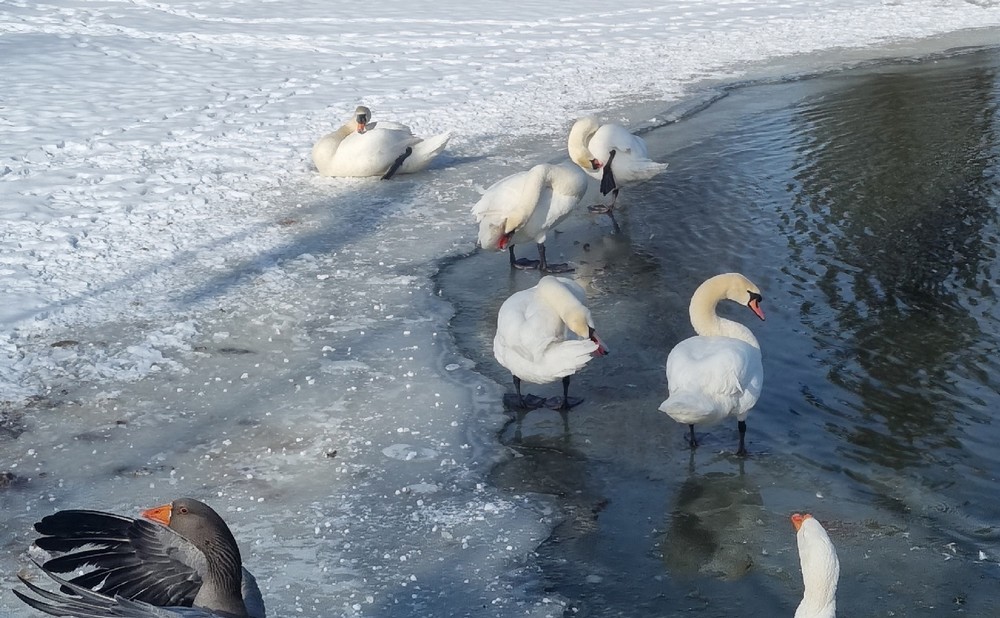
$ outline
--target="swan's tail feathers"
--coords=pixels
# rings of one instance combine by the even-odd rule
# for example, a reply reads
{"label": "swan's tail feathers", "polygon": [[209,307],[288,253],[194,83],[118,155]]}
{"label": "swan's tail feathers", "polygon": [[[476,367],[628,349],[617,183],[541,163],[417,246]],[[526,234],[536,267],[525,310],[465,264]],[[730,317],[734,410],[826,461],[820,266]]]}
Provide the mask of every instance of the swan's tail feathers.
{"label": "swan's tail feathers", "polygon": [[645,161],[637,162],[633,168],[632,173],[636,180],[647,180],[657,175],[662,172],[668,167],[669,163],[661,163],[649,160]]}
{"label": "swan's tail feathers", "polygon": [[595,356],[593,354],[599,347],[595,342],[589,339],[564,341],[550,348],[545,359],[545,363],[551,370],[552,376],[560,378],[573,375]]}
{"label": "swan's tail feathers", "polygon": [[615,150],[611,150],[607,161],[603,167],[603,173],[600,186],[601,195],[606,195],[618,187],[617,186],[612,169],[612,163],[617,153]]}
{"label": "swan's tail feathers", "polygon": [[686,424],[696,424],[716,421],[716,409],[712,402],[699,393],[688,391],[678,391],[670,394],[666,400],[662,402],[658,409],[677,421]]}
{"label": "swan's tail feathers", "polygon": [[410,173],[422,170],[428,166],[444,149],[451,136],[451,133],[446,132],[420,141],[412,145],[413,153],[403,164],[402,173]]}
{"label": "swan's tail feathers", "polygon": [[416,152],[419,156],[424,157],[431,158],[443,152],[451,136],[451,132],[447,132],[425,139],[414,146]]}
{"label": "swan's tail feathers", "polygon": [[383,175],[380,179],[387,180],[391,179],[407,159],[409,157],[413,154],[413,148],[408,146],[407,146],[404,151],[393,163],[390,167]]}

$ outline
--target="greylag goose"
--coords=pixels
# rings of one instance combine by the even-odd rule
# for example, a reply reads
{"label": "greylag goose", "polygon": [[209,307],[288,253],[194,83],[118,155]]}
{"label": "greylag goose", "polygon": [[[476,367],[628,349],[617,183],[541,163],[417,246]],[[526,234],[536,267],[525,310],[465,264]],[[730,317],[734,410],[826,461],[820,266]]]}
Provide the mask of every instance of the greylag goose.
{"label": "greylag goose", "polygon": [[[37,547],[59,555],[39,565],[43,572],[61,586],[58,592],[49,591],[20,577],[34,596],[15,590],[15,594],[31,607],[53,616],[104,617],[266,618],[263,603],[255,578],[243,567],[237,542],[222,518],[209,506],[195,499],[181,498],[169,504],[143,511],[140,519],[91,510],[65,510],[45,517],[34,525],[41,537],[34,542]],[[86,571],[71,578],[58,574]]]}

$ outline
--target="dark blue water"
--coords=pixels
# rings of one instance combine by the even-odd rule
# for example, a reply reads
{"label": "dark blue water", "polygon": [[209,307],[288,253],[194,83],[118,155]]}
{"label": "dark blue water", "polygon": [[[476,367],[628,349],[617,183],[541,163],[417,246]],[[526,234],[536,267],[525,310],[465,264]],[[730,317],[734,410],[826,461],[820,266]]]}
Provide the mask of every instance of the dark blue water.
{"label": "dark blue water", "polygon": [[[653,159],[671,162],[666,174],[623,192],[618,234],[605,218],[579,213],[550,242],[550,249],[579,265],[576,275],[588,288],[594,319],[612,355],[592,361],[574,380],[574,393],[587,401],[570,413],[568,428],[556,412],[534,411],[499,437],[519,455],[495,471],[494,482],[516,494],[558,495],[567,517],[538,552],[545,592],[568,602],[567,616],[791,616],[802,594],[791,512],[810,512],[827,527],[840,555],[839,616],[1000,616],[1000,311],[997,306],[1000,186],[1000,52],[985,50],[930,60],[864,68],[805,80],[740,87],[690,117],[645,134]],[[693,333],[686,314],[689,296],[703,279],[726,271],[741,271],[762,288],[768,320],[760,324],[740,306],[720,307],[723,314],[751,326],[761,343],[765,369],[764,393],[748,419],[748,459],[735,458],[736,423],[711,427],[696,453],[687,448],[684,428],[656,410],[666,393],[664,362],[671,346]],[[511,378],[491,356],[496,310],[507,295],[536,283],[536,273],[508,273],[502,256],[480,253],[446,267],[439,283],[458,309],[452,328],[481,370],[505,385]],[[556,385],[531,390],[555,395]]]}

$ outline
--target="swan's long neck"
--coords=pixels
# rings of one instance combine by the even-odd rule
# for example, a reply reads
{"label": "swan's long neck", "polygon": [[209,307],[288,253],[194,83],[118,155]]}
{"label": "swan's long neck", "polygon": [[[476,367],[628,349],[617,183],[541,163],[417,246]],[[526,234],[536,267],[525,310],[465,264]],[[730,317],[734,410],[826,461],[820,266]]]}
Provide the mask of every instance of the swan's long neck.
{"label": "swan's long neck", "polygon": [[336,131],[333,134],[337,144],[338,144],[356,130],[356,123],[348,122],[343,125]]}
{"label": "swan's long neck", "polygon": [[728,298],[725,287],[719,279],[710,279],[700,286],[692,297],[689,307],[690,322],[699,336],[720,336],[729,337],[741,340],[756,348],[760,348],[759,342],[749,328],[737,322],[718,316],[716,309],[719,301]]}
{"label": "swan's long neck", "polygon": [[592,325],[589,310],[571,291],[557,281],[544,277],[537,286],[539,298],[555,312],[567,327],[583,339],[589,337],[589,330]]}
{"label": "swan's long neck", "polygon": [[582,120],[575,123],[570,132],[567,145],[570,158],[583,169],[588,170],[592,169],[591,162],[594,156],[589,149],[589,143],[594,134],[599,126],[594,122],[587,122]]}

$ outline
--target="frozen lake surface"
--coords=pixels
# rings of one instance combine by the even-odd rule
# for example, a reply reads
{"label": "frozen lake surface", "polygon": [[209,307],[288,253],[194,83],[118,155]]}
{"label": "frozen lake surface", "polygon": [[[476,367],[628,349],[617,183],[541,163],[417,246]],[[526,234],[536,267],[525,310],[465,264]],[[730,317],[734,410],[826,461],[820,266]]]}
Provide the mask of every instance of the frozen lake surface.
{"label": "frozen lake surface", "polygon": [[[567,557],[559,539],[588,521],[638,535],[614,551],[659,555],[630,517],[660,512],[650,530],[665,531],[664,514],[694,496],[744,482],[728,457],[677,467],[680,450],[665,450],[678,433],[645,403],[660,396],[628,384],[655,384],[668,342],[687,332],[682,319],[639,347],[618,331],[606,384],[588,383],[581,418],[599,418],[601,396],[621,402],[622,384],[610,381],[631,353],[646,355],[645,376],[624,383],[634,405],[603,450],[638,434],[646,441],[654,478],[689,476],[695,490],[634,485],[635,499],[604,501],[609,492],[580,485],[596,460],[595,481],[627,487],[636,467],[586,449],[568,466],[562,446],[525,454],[499,402],[508,382],[462,331],[467,309],[437,272],[468,267],[481,301],[497,305],[530,274],[511,281],[502,256],[472,252],[475,232],[468,210],[483,188],[509,172],[561,157],[570,119],[591,110],[647,128],[680,116],[707,80],[806,72],[881,56],[908,56],[995,39],[995,31],[962,29],[1000,25],[1000,8],[986,4],[921,2],[892,6],[869,2],[715,3],[654,8],[626,2],[613,12],[577,3],[551,6],[552,14],[526,22],[523,5],[435,7],[416,20],[408,4],[390,3],[357,17],[330,16],[324,2],[109,2],[5,3],[0,10],[0,53],[5,83],[0,114],[1,267],[0,346],[0,510],[0,587],[34,573],[26,554],[33,521],[58,508],[99,508],[128,514],[184,494],[207,500],[227,518],[275,616],[558,616],[617,607],[622,595],[600,560],[588,561],[582,580],[552,567]],[[445,157],[429,171],[389,182],[316,178],[308,162],[309,145],[360,102],[426,136],[449,128],[456,134]],[[667,127],[656,153],[672,165],[664,180],[631,193],[623,236],[581,211],[553,241],[553,251],[581,263],[580,276],[593,276],[578,253],[585,245],[630,274],[646,272],[654,284],[658,253],[623,242],[662,201],[659,190],[720,190],[707,178],[676,185],[687,166],[678,152],[699,115]],[[763,605],[789,613],[795,602],[794,539],[781,508],[794,504],[802,486],[816,492],[807,466],[759,518],[768,525],[765,548],[775,558],[730,589],[711,570],[689,567],[715,605],[763,580]],[[776,458],[790,438],[766,422],[751,423],[750,446],[771,454],[746,465],[793,468],[796,462]],[[959,539],[954,568],[995,569],[995,552],[977,539]],[[520,442],[562,440],[561,426],[539,414],[522,431]],[[668,596],[639,599],[652,608],[687,589],[661,568],[643,574],[668,581]],[[694,272],[669,284],[673,306],[683,306]],[[0,592],[0,615],[32,616],[11,594]],[[857,525],[859,497],[852,495],[832,519]],[[763,269],[759,282],[779,304],[778,275]],[[914,528],[922,547],[941,548],[924,525]],[[781,309],[758,332],[779,338]],[[485,312],[476,337],[491,340],[493,314]],[[586,604],[576,585],[606,582]],[[750,253],[733,252],[730,267],[746,270]],[[980,545],[992,557],[979,564],[968,557]],[[631,297],[623,315],[639,312],[644,299]],[[791,236],[770,232],[768,248]],[[518,465],[538,476],[530,485]]]}

